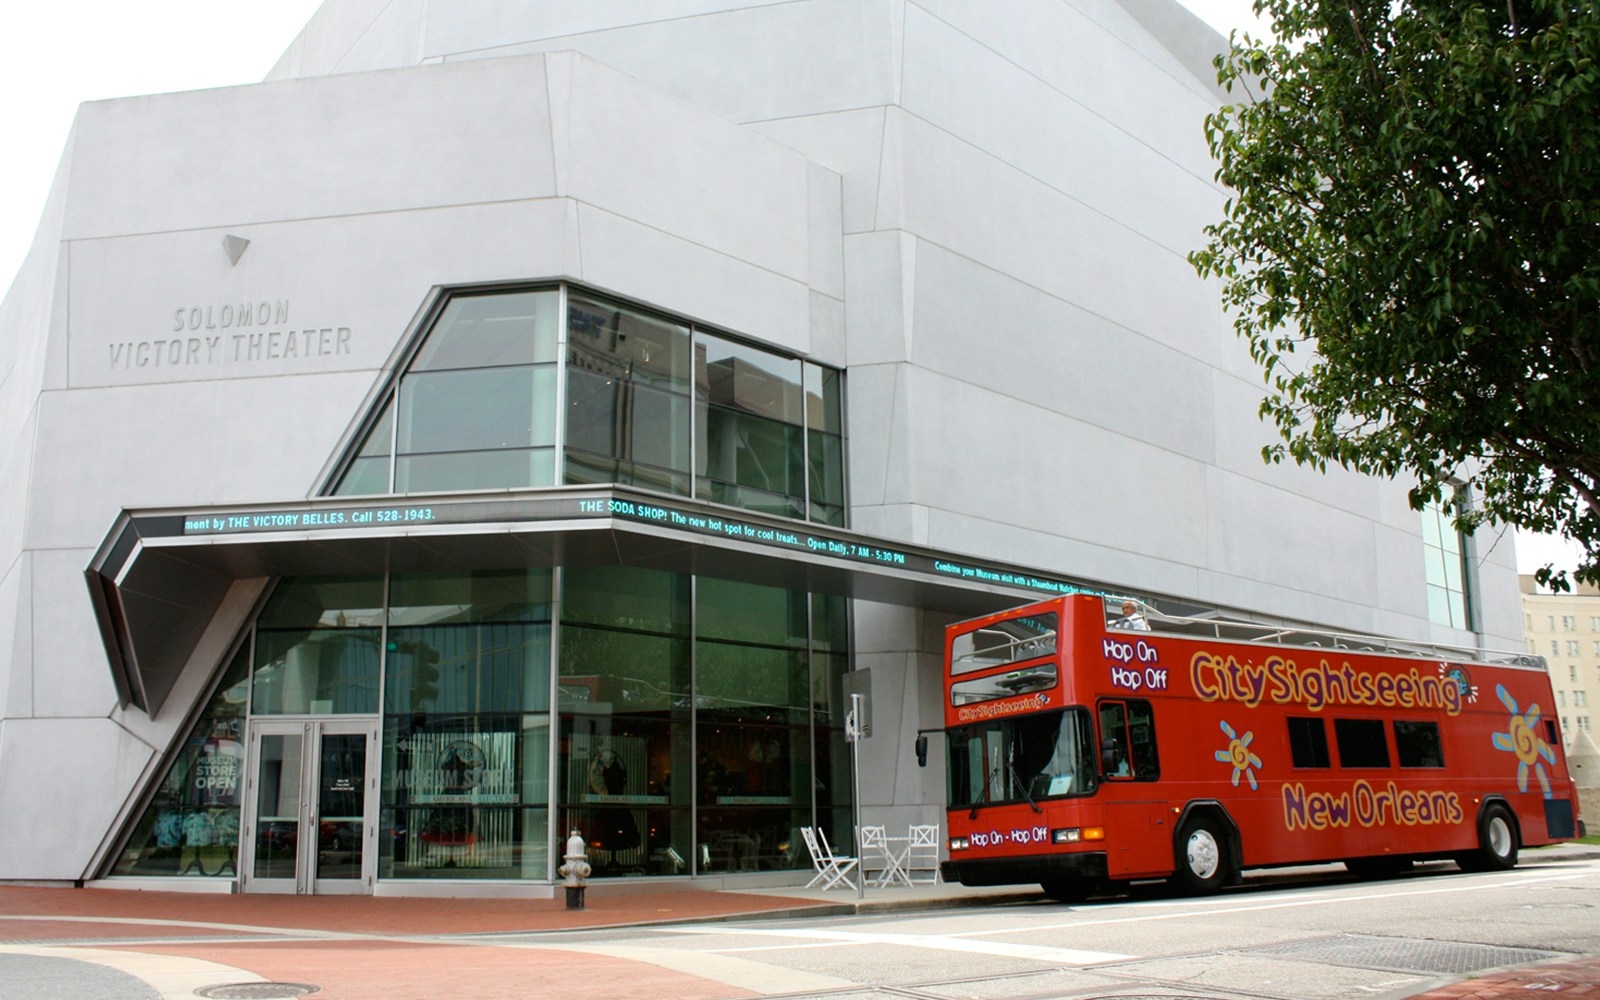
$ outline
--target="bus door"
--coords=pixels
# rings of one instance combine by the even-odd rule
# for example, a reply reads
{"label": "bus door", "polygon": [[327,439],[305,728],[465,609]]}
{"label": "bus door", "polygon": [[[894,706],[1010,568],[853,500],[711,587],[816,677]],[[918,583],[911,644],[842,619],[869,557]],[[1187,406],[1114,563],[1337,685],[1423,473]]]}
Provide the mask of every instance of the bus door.
{"label": "bus door", "polygon": [[1097,702],[1097,719],[1106,830],[1108,873],[1113,879],[1163,875],[1173,869],[1172,816],[1161,786],[1155,722],[1151,702],[1141,699],[1110,699]]}

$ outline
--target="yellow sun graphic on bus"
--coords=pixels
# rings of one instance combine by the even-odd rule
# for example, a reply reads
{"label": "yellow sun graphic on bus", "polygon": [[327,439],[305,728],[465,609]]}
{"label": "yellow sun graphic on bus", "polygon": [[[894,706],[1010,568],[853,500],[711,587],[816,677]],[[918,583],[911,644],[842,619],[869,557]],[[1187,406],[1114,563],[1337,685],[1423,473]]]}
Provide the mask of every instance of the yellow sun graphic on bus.
{"label": "yellow sun graphic on bus", "polygon": [[1545,798],[1554,796],[1544,764],[1555,764],[1554,750],[1538,735],[1537,728],[1541,713],[1538,704],[1531,704],[1525,713],[1521,711],[1515,699],[1503,685],[1497,685],[1497,694],[1510,713],[1507,733],[1492,733],[1492,744],[1498,749],[1513,753],[1519,761],[1517,775],[1519,791],[1526,792],[1528,788],[1528,776],[1531,769],[1537,778]]}
{"label": "yellow sun graphic on bus", "polygon": [[1252,790],[1258,790],[1258,783],[1253,769],[1262,767],[1263,761],[1248,748],[1254,737],[1253,731],[1247,731],[1241,738],[1226,721],[1221,721],[1220,728],[1230,738],[1228,749],[1215,751],[1214,757],[1217,761],[1230,764],[1233,768],[1232,783],[1235,787],[1239,786],[1241,774],[1246,778]]}

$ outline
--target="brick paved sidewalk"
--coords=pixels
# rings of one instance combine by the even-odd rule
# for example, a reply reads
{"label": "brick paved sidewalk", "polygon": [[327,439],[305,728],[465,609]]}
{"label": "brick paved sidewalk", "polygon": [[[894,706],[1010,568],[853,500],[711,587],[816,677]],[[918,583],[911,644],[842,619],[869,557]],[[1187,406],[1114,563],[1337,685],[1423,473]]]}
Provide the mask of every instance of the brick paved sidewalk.
{"label": "brick paved sidewalk", "polygon": [[1600,997],[1600,956],[1580,959],[1551,962],[1512,969],[1457,983],[1416,995],[1410,1000],[1495,1000],[1515,996]]}

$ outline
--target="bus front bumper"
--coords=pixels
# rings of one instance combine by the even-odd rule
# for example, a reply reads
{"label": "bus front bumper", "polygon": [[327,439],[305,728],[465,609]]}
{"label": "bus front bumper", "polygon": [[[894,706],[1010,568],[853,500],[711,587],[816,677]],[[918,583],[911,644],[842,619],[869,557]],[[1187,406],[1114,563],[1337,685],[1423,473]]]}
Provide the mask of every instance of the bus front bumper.
{"label": "bus front bumper", "polygon": [[1103,881],[1107,879],[1107,855],[1103,852],[1076,852],[1056,854],[982,859],[952,859],[942,863],[941,872],[945,880],[971,886],[984,886],[1051,882],[1069,879]]}

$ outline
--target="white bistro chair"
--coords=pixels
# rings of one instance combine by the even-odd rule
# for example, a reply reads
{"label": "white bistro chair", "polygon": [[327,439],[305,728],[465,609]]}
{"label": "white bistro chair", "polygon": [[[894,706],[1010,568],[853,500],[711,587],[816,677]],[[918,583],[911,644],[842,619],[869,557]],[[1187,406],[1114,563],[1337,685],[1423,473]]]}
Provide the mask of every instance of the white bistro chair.
{"label": "white bistro chair", "polygon": [[940,882],[940,860],[939,825],[912,825],[909,832],[910,836],[903,863],[906,878],[910,883],[936,884]]}
{"label": "white bistro chair", "polygon": [[802,827],[801,832],[811,856],[816,875],[805,887],[810,888],[819,884],[825,890],[841,884],[853,889],[855,885],[848,875],[860,863],[858,858],[835,854],[820,828]]}

